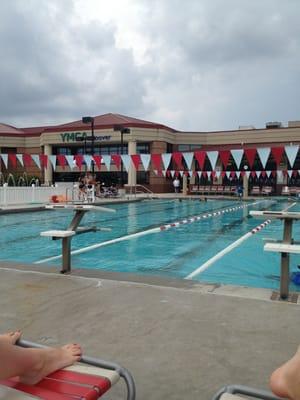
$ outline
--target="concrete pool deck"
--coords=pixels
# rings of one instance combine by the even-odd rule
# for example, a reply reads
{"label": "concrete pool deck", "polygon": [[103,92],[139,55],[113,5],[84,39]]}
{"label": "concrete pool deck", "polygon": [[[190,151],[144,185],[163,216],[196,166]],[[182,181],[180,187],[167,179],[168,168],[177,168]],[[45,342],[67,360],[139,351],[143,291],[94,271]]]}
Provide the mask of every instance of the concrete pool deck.
{"label": "concrete pool deck", "polygon": [[[0,311],[2,331],[19,328],[23,330],[25,339],[49,345],[55,345],[74,341],[82,344],[85,354],[116,362],[128,368],[134,376],[137,388],[137,399],[199,399],[208,400],[221,385],[236,383],[267,388],[268,378],[273,369],[292,355],[300,342],[298,324],[300,313],[299,304],[275,301],[270,301],[270,292],[263,289],[248,289],[211,285],[205,285],[193,282],[148,279],[148,283],[112,280],[113,275],[95,275],[86,270],[85,277],[74,275],[59,275],[50,267],[44,267],[45,272],[40,272],[34,267],[0,263]],[[121,383],[102,398],[109,399],[124,399],[124,388]]]}

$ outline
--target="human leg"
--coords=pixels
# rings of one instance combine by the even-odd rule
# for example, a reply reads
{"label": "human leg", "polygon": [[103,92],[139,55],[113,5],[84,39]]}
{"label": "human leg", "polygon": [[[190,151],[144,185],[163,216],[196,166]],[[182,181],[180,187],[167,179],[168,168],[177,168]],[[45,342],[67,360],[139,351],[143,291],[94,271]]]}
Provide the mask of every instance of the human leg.
{"label": "human leg", "polygon": [[272,390],[277,396],[293,400],[300,400],[300,347],[298,347],[297,351],[293,357],[288,361],[273,372],[270,378],[270,386]]}
{"label": "human leg", "polygon": [[12,377],[19,376],[22,382],[30,384],[34,384],[40,381],[44,377],[52,372],[70,365],[81,359],[81,349],[79,345],[75,344],[69,344],[60,348],[44,348],[40,349],[32,348],[24,348],[0,341],[0,379],[6,379]]}

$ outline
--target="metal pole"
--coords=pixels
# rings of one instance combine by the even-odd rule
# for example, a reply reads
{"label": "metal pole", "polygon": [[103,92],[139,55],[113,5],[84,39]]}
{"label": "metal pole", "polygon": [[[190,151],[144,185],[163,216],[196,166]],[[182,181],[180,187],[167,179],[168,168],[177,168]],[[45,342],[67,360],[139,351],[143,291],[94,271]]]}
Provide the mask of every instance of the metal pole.
{"label": "metal pole", "polygon": [[[121,161],[121,185],[123,189],[124,178],[123,180],[123,161]],[[121,132],[121,155],[123,155],[123,127],[120,132]]]}
{"label": "metal pole", "polygon": [[[281,253],[281,269],[280,290],[280,296],[283,300],[284,299],[288,298],[289,294],[289,253]],[[292,228],[293,220],[291,219],[286,219],[288,218],[284,219],[284,226],[283,239],[282,243],[291,244],[292,240]]]}
{"label": "metal pole", "polygon": [[[94,154],[94,139],[95,141],[94,132],[94,119],[93,117],[91,121],[92,137],[92,157]],[[92,160],[92,170],[93,180],[94,178],[94,160]]]}

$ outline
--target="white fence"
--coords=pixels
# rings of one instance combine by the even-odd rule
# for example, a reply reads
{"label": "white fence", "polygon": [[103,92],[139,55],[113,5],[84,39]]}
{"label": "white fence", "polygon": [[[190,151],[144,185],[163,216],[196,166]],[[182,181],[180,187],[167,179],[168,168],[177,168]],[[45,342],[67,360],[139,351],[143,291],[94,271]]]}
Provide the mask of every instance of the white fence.
{"label": "white fence", "polygon": [[52,195],[66,195],[66,187],[38,187],[34,186],[26,187],[18,187],[0,186],[0,206],[15,205],[21,204],[44,203],[48,203]]}

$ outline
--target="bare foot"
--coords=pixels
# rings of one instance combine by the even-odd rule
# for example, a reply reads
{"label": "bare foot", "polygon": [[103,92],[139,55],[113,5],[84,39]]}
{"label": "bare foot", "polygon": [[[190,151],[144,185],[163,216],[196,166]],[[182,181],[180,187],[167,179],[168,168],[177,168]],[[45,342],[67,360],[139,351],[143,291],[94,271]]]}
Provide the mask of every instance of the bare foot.
{"label": "bare foot", "polygon": [[33,385],[37,383],[45,377],[53,372],[71,365],[80,360],[82,353],[81,347],[77,344],[68,344],[60,348],[52,348],[38,349],[41,353],[41,358],[39,363],[37,363],[36,367],[26,375],[20,376],[20,381],[24,383]]}
{"label": "bare foot", "polygon": [[14,345],[20,339],[21,335],[22,334],[20,330],[18,330],[13,332],[13,331],[3,334],[0,335],[0,341],[3,343],[10,344]]}
{"label": "bare foot", "polygon": [[280,367],[273,372],[270,379],[270,386],[272,390],[277,396],[293,400],[300,400],[300,346],[295,355],[288,361]]}

